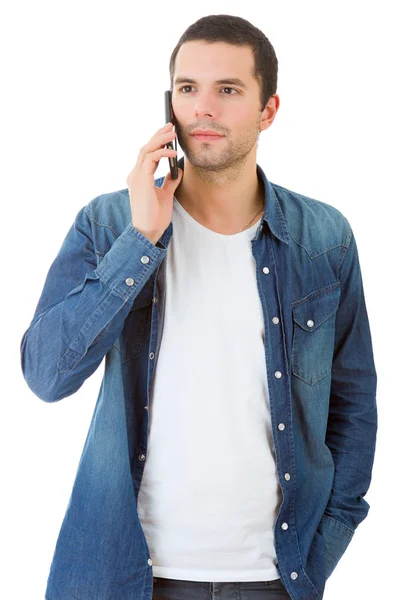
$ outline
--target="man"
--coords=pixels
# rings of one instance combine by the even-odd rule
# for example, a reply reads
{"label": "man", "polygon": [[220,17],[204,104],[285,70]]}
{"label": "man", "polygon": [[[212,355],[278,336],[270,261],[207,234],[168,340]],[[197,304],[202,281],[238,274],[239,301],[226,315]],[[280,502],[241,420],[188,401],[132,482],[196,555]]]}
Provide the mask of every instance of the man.
{"label": "man", "polygon": [[[158,130],[141,150],[136,165],[128,177],[128,188],[95,198],[80,210],[49,272],[34,316],[21,344],[22,371],[29,386],[44,401],[53,402],[74,394],[105,358],[104,377],[49,574],[46,599],[127,600],[220,598],[309,600],[322,598],[325,584],[370,507],[364,498],[370,484],[377,428],[375,366],[356,243],[349,223],[338,209],[270,182],[256,160],[258,134],[271,126],[280,104],[276,89],[277,62],[272,46],[261,31],[239,17],[215,14],[197,21],[185,32],[171,56],[170,73],[175,133],[171,123]],[[184,152],[177,181],[168,176],[153,180],[161,157],[175,157],[177,152],[166,147],[176,136]]]}

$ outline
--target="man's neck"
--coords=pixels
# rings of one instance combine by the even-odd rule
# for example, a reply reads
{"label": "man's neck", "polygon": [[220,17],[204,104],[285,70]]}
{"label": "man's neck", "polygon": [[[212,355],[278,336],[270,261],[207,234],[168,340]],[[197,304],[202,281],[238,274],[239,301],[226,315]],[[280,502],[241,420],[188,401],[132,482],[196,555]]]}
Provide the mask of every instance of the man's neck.
{"label": "man's neck", "polygon": [[250,182],[243,179],[236,182],[231,181],[225,185],[213,186],[197,180],[192,180],[190,176],[185,179],[186,165],[181,183],[175,191],[175,197],[188,214],[205,227],[215,232],[227,235],[232,235],[244,229],[249,222],[251,227],[260,217],[265,204],[265,191],[263,181],[258,178],[256,172]]}

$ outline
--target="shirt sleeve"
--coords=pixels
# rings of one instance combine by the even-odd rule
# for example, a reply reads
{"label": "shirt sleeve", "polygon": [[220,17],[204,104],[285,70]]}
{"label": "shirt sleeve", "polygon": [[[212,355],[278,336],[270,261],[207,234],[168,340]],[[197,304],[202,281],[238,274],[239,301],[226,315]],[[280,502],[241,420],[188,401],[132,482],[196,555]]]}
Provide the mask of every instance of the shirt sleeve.
{"label": "shirt sleeve", "polygon": [[330,404],[326,438],[326,443],[331,452],[335,466],[335,470],[332,490],[325,514],[346,525],[353,531],[366,516],[370,507],[364,497],[370,485],[376,444],[377,424],[377,410],[376,399],[377,377],[374,361],[371,335],[363,288],[362,277],[356,241],[350,226],[350,239],[341,264],[339,277],[341,286],[341,294],[336,319],[335,341],[330,396]]}
{"label": "shirt sleeve", "polygon": [[[40,298],[30,325],[23,335],[20,346],[22,372],[29,387],[39,398],[47,402],[57,401],[76,392],[87,378],[97,369],[105,355],[121,332],[126,317],[140,291],[161,262],[167,250],[158,243],[156,247],[131,224],[118,236],[98,266],[93,239],[92,224],[87,207],[83,207],[78,213],[64,240],[60,249],[48,272]],[[144,261],[140,260],[144,256],[149,258]]]}

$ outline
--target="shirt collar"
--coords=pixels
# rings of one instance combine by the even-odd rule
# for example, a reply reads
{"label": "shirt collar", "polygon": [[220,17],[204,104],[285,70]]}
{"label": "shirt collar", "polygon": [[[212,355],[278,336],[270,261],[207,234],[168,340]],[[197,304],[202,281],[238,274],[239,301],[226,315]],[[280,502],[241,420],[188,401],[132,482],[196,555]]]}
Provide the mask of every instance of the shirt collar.
{"label": "shirt collar", "polygon": [[259,178],[261,178],[264,184],[265,194],[265,210],[262,218],[268,225],[273,234],[283,242],[289,245],[290,238],[286,220],[284,216],[277,196],[272,185],[267,178],[261,166],[257,164],[257,174]]}
{"label": "shirt collar", "polygon": [[[265,207],[262,220],[267,223],[272,233],[279,239],[288,245],[290,239],[286,219],[285,219],[277,196],[273,188],[273,184],[270,183],[260,165],[257,164],[257,175],[264,182],[265,198]],[[184,157],[181,157],[177,162],[179,168],[181,168],[184,172]]]}

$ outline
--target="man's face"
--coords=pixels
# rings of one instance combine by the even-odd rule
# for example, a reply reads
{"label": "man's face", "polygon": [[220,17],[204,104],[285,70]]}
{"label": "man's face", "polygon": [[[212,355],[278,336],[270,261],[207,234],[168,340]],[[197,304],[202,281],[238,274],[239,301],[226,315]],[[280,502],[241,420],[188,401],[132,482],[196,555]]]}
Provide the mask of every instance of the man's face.
{"label": "man's face", "polygon": [[[172,94],[172,104],[178,141],[188,161],[197,167],[213,170],[223,169],[235,163],[240,163],[251,151],[256,149],[262,113],[260,109],[260,86],[251,74],[254,63],[252,51],[249,46],[239,47],[225,43],[207,43],[203,41],[192,41],[182,44],[176,57]],[[213,130],[225,136],[215,141],[203,141],[197,139],[190,134],[197,128]],[[215,83],[219,80],[237,78],[243,82],[244,86],[237,83]]]}

